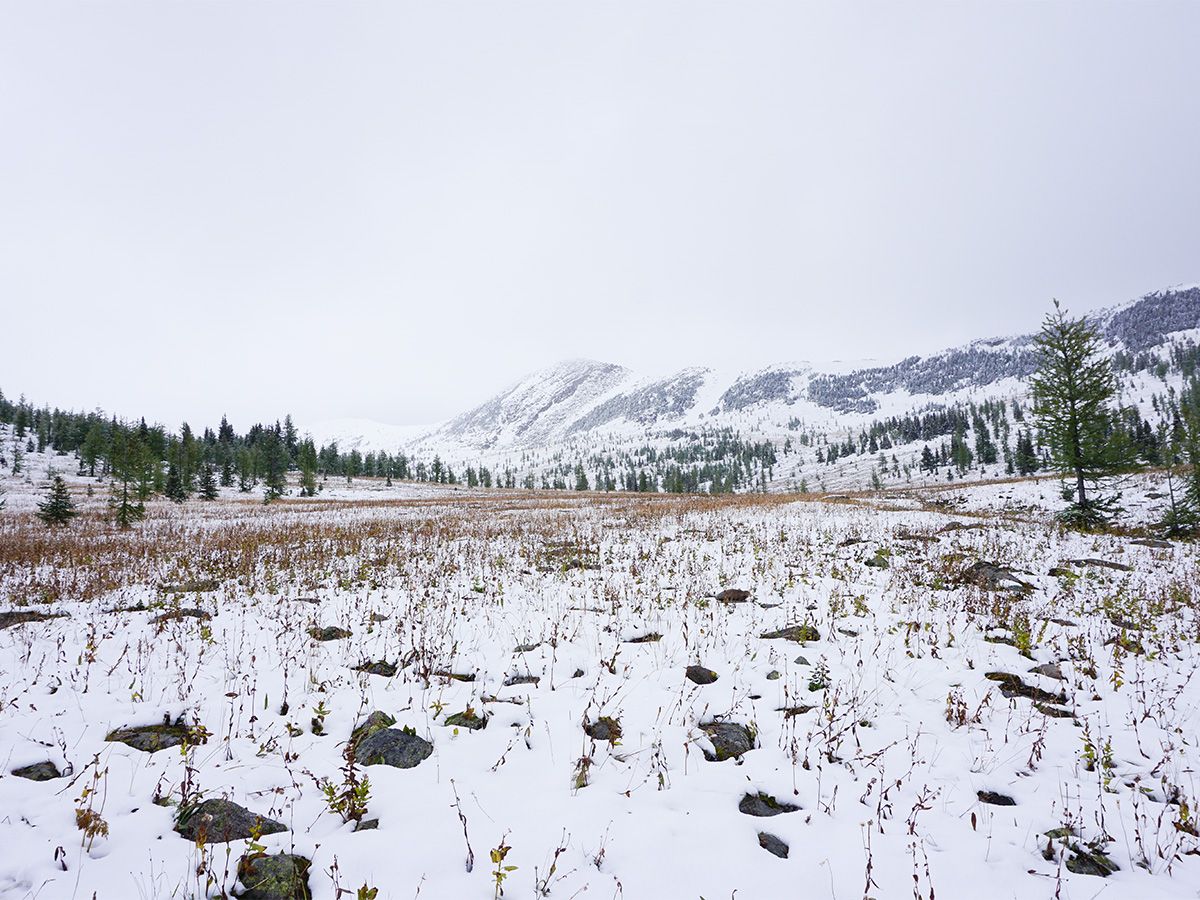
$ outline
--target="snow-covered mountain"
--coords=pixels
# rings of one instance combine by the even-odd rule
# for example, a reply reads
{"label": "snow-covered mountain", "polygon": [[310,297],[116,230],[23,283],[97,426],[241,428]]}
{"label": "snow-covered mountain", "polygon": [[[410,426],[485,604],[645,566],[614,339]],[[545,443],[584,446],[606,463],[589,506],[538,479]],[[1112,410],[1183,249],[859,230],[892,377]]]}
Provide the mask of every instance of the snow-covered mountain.
{"label": "snow-covered mountain", "polygon": [[[404,451],[424,456],[439,455],[448,462],[509,459],[525,454],[551,454],[558,448],[618,446],[675,436],[681,431],[732,428],[746,438],[781,440],[799,425],[825,433],[855,429],[872,420],[959,401],[1021,395],[1035,364],[1032,333],[1013,337],[983,339],[927,356],[911,356],[887,365],[786,363],[731,372],[709,367],[689,367],[666,377],[648,377],[612,363],[583,359],[567,360],[533,373],[482,404],[442,423],[422,428],[393,426],[359,420],[324,423],[311,430],[318,444],[336,440],[341,449]],[[1093,315],[1114,354],[1168,359],[1172,348],[1200,338],[1200,285],[1161,290]]]}

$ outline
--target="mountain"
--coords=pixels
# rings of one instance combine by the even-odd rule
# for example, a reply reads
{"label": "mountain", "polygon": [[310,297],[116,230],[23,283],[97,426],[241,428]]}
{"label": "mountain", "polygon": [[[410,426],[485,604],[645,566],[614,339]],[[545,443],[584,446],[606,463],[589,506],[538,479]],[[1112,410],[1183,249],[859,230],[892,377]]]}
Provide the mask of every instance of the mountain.
{"label": "mountain", "polygon": [[[1021,398],[1036,363],[1032,334],[983,339],[926,356],[913,355],[888,365],[787,363],[734,372],[694,366],[661,378],[644,376],[619,365],[587,359],[567,360],[533,373],[482,404],[440,424],[423,428],[388,426],[362,421],[325,423],[312,430],[318,444],[336,439],[341,449],[404,451],[423,458],[439,455],[454,466],[483,461],[544,473],[551,461],[620,451],[645,445],[661,446],[700,441],[700,435],[728,431],[742,439],[781,443],[805,434],[817,442],[856,432],[881,419],[994,398]],[[1163,366],[1178,369],[1185,350],[1200,338],[1200,285],[1158,291],[1090,316],[1103,334],[1127,394],[1136,401],[1154,391]],[[804,471],[793,466],[790,478]]]}

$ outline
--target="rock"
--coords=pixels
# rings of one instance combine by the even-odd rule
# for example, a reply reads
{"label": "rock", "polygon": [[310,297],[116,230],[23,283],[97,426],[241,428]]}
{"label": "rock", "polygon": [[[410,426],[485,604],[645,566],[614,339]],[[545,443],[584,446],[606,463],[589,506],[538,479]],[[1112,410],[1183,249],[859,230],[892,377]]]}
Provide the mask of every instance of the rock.
{"label": "rock", "polygon": [[714,748],[712,752],[704,751],[705,758],[710,761],[722,761],[732,758],[739,758],[754,747],[755,735],[749,728],[741,724],[725,722],[700,723],[699,728],[705,732]]}
{"label": "rock", "polygon": [[627,639],[625,643],[649,643],[661,641],[662,636],[660,633],[654,632],[650,632],[646,634],[632,638]]}
{"label": "rock", "polygon": [[1035,666],[1029,670],[1031,673],[1040,675],[1062,681],[1065,677],[1060,667],[1057,663],[1048,662]]}
{"label": "rock", "polygon": [[505,680],[503,684],[508,687],[522,685],[527,685],[531,684],[537,686],[540,682],[540,677],[529,674],[519,675],[511,676]]}
{"label": "rock", "polygon": [[876,554],[865,561],[865,565],[868,567],[883,569],[888,569],[890,565],[889,562],[888,557],[881,552]]}
{"label": "rock", "polygon": [[479,715],[471,708],[469,707],[462,712],[450,715],[444,721],[445,726],[464,728],[471,730],[480,730],[486,727],[488,721],[488,717]]}
{"label": "rock", "polygon": [[778,670],[773,670],[768,672],[766,676],[766,680],[776,680],[781,679],[782,675]]}
{"label": "rock", "polygon": [[764,639],[784,639],[802,643],[820,640],[820,633],[816,627],[808,624],[799,624],[785,627],[774,631],[766,632],[760,636]]}
{"label": "rock", "polygon": [[803,665],[807,666],[812,664],[802,654],[795,659],[795,664],[799,665]]}
{"label": "rock", "polygon": [[178,583],[161,585],[161,590],[165,593],[199,593],[212,592],[219,589],[221,583],[216,579],[193,579]]}
{"label": "rock", "polygon": [[363,722],[353,729],[350,738],[350,743],[356,745],[366,738],[377,732],[390,727],[395,724],[396,718],[381,711],[372,711]]}
{"label": "rock", "polygon": [[396,675],[399,669],[399,665],[395,663],[391,663],[384,660],[377,661],[367,661],[355,667],[355,671],[363,672],[384,677],[392,677]]}
{"label": "rock", "polygon": [[1076,845],[1072,845],[1073,855],[1066,862],[1067,869],[1076,874],[1093,875],[1101,877],[1106,877],[1119,870],[1119,866],[1104,854],[1095,850],[1088,850]]}
{"label": "rock", "polygon": [[765,832],[758,832],[758,840],[761,847],[777,857],[787,859],[789,852],[789,846],[778,837]]}
{"label": "rock", "polygon": [[979,523],[967,524],[956,521],[952,521],[938,529],[938,534],[966,530],[982,530],[985,526]]}
{"label": "rock", "polygon": [[456,681],[467,683],[476,681],[476,677],[475,673],[456,673],[445,670],[440,670],[433,673],[434,676]]}
{"label": "rock", "polygon": [[1085,558],[1081,559],[1072,559],[1068,561],[1071,564],[1080,567],[1100,567],[1123,572],[1128,572],[1133,571],[1133,567],[1126,564],[1094,558]]}
{"label": "rock", "polygon": [[46,781],[62,777],[62,773],[53,762],[46,761],[14,769],[11,774],[15,776],[38,782]]}
{"label": "rock", "polygon": [[689,680],[698,685],[706,685],[714,682],[719,679],[717,673],[701,665],[689,665],[686,670],[686,676]]}
{"label": "rock", "polygon": [[805,714],[815,708],[813,705],[798,705],[786,707],[778,708],[777,711],[783,712],[785,718],[791,718],[796,716]]}
{"label": "rock", "polygon": [[120,742],[139,750],[151,753],[179,745],[189,738],[191,727],[181,724],[162,724],[158,725],[128,727],[111,731],[106,737],[107,741]]}
{"label": "rock", "polygon": [[307,631],[313,639],[322,642],[349,638],[353,634],[350,630],[336,626],[332,626],[318,627],[314,626]]}
{"label": "rock", "polygon": [[431,755],[434,745],[418,736],[410,729],[385,728],[374,733],[360,742],[356,750],[356,757],[363,765],[385,765],[405,769],[414,767]]}
{"label": "rock", "polygon": [[535,643],[521,644],[517,645],[514,651],[516,653],[522,653],[531,652],[541,646],[541,642],[537,642]]}
{"label": "rock", "polygon": [[1040,702],[1034,702],[1034,707],[1045,716],[1056,718],[1074,718],[1074,714],[1068,710],[1053,706]]}
{"label": "rock", "polygon": [[370,818],[372,819],[361,820],[356,822],[353,828],[354,833],[365,831],[377,830],[379,826],[380,820],[377,818]]}
{"label": "rock", "polygon": [[754,794],[746,793],[739,803],[739,810],[742,814],[758,817],[767,817],[797,811],[801,808],[791,803],[780,803],[773,797],[763,792],[759,792]]}
{"label": "rock", "polygon": [[153,624],[163,624],[174,621],[179,621],[185,618],[191,618],[203,621],[211,620],[212,615],[206,611],[196,608],[182,608],[164,612],[155,617],[151,620]]}
{"label": "rock", "polygon": [[749,591],[733,588],[723,590],[716,595],[715,599],[720,602],[725,603],[744,603],[750,598],[751,594]]}
{"label": "rock", "polygon": [[1131,540],[1130,544],[1158,549],[1171,549],[1173,545],[1168,540],[1144,538]]}
{"label": "rock", "polygon": [[264,818],[231,801],[220,799],[209,799],[183,814],[173,830],[184,837],[195,842],[202,834],[207,843],[226,842],[251,838],[257,832],[262,836],[287,831],[286,826],[273,820]]}
{"label": "rock", "polygon": [[1016,801],[1009,796],[997,792],[991,791],[979,790],[977,796],[979,801],[986,804],[1001,806],[1016,806]]}
{"label": "rock", "polygon": [[1000,672],[990,672],[985,674],[985,678],[999,684],[1002,695],[1006,697],[1021,697],[1042,703],[1066,703],[1066,697],[1064,693],[1052,694],[1039,688],[1028,685],[1018,676],[1010,673]]}
{"label": "rock", "polygon": [[18,610],[14,611],[0,612],[0,631],[21,624],[47,621],[56,618],[65,617],[65,614],[53,614],[29,610]]}
{"label": "rock", "polygon": [[310,896],[307,883],[310,861],[302,856],[281,853],[269,856],[261,854],[245,854],[238,863],[238,877],[246,890],[238,896],[243,900],[309,900]]}
{"label": "rock", "polygon": [[1033,590],[1033,586],[1017,577],[1013,570],[985,561],[977,561],[960,574],[959,579],[961,583],[973,585],[985,590],[1008,590],[1029,591]]}
{"label": "rock", "polygon": [[605,716],[594,722],[585,724],[584,730],[593,740],[607,741],[613,743],[619,740],[622,735],[622,730],[618,719]]}
{"label": "rock", "polygon": [[576,668],[571,678],[576,678],[583,677],[585,673],[582,669]]}

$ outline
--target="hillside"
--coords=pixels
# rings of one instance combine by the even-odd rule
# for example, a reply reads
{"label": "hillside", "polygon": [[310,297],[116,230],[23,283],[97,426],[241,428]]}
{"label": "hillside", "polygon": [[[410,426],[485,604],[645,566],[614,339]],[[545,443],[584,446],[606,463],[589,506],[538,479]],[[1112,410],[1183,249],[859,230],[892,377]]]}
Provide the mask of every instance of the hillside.
{"label": "hillside", "polygon": [[[480,464],[512,471],[518,478],[559,479],[577,463],[590,473],[604,466],[603,456],[633,465],[642,448],[687,448],[705,444],[705,437],[728,432],[744,443],[768,442],[782,458],[793,445],[815,446],[852,439],[874,423],[936,409],[1024,399],[1026,381],[1035,367],[1032,334],[984,339],[924,357],[913,355],[887,365],[859,366],[790,363],[733,371],[697,365],[663,378],[646,377],[626,368],[593,360],[569,360],[538,371],[474,408],[432,427],[403,429],[366,422],[317,424],[311,431],[319,444],[337,440],[338,446],[439,458],[457,468]],[[1176,387],[1194,366],[1200,326],[1200,286],[1187,286],[1158,291],[1091,316],[1103,334],[1122,383],[1123,402],[1150,416],[1154,396]],[[814,453],[772,462],[763,480],[781,490],[817,480],[832,488],[869,484],[872,464],[860,461],[830,467]],[[925,443],[911,443],[893,448],[897,467],[908,466]],[[1021,424],[1006,410],[1003,428],[1007,435]]]}

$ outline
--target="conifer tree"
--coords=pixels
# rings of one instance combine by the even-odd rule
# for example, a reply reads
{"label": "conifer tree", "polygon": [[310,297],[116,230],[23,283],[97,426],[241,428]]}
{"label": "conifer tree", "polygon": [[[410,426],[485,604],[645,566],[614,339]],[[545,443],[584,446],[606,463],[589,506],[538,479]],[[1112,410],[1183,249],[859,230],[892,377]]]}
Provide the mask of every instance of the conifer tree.
{"label": "conifer tree", "polygon": [[1109,438],[1114,420],[1110,406],[1116,395],[1115,380],[1108,360],[1101,355],[1100,335],[1086,318],[1070,319],[1056,300],[1053,313],[1047,315],[1034,342],[1039,365],[1031,380],[1034,416],[1050,454],[1051,462],[1071,487],[1063,489],[1074,499],[1060,517],[1068,524],[1092,529],[1106,523],[1117,511],[1116,496],[1102,494],[1106,480],[1126,463],[1114,449]]}
{"label": "conifer tree", "polygon": [[185,501],[188,495],[185,487],[180,469],[176,461],[172,460],[169,464],[164,492],[166,497],[176,503],[181,503]]}
{"label": "conifer tree", "polygon": [[112,477],[112,487],[109,503],[116,524],[123,529],[129,528],[133,522],[141,520],[144,516],[144,506],[139,488],[146,476],[145,460],[149,455],[144,449],[136,432],[132,434],[122,427],[114,426],[109,454]]}
{"label": "conifer tree", "polygon": [[199,497],[204,500],[209,501],[216,500],[219,495],[218,485],[215,472],[212,465],[205,463],[201,469],[198,481],[198,487],[197,492]]}
{"label": "conifer tree", "polygon": [[1032,437],[1027,429],[1022,431],[1018,438],[1015,453],[1014,461],[1016,472],[1022,476],[1032,474],[1038,469],[1038,459],[1032,443]]}
{"label": "conifer tree", "polygon": [[38,506],[37,517],[49,527],[69,525],[70,521],[78,514],[70,495],[68,487],[60,474],[54,473],[52,477],[49,489],[45,498]]}
{"label": "conifer tree", "polygon": [[286,474],[288,466],[287,450],[278,427],[265,429],[262,436],[262,461],[264,477],[264,502],[268,503],[282,496],[286,489]]}
{"label": "conifer tree", "polygon": [[316,495],[317,489],[316,477],[317,463],[317,455],[312,441],[306,439],[300,446],[298,452],[298,464],[300,472],[300,496],[305,497],[312,497]]}

